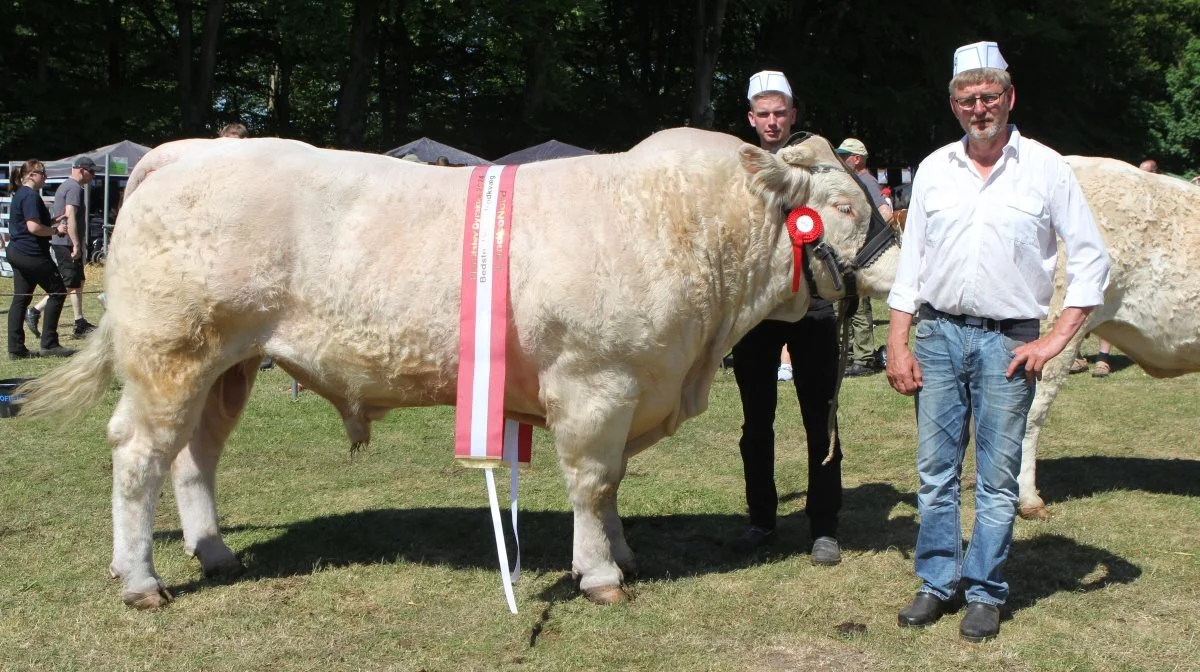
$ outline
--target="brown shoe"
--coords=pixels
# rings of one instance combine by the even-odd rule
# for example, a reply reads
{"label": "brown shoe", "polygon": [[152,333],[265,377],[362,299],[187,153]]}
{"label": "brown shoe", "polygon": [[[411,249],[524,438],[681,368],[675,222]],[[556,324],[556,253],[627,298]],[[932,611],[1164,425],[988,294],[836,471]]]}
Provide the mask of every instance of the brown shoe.
{"label": "brown shoe", "polygon": [[1106,361],[1098,361],[1092,371],[1092,377],[1097,378],[1101,378],[1109,376],[1111,372],[1110,364]]}
{"label": "brown shoe", "polygon": [[1088,370],[1088,362],[1085,358],[1079,357],[1074,359],[1070,367],[1069,372],[1071,374],[1081,373]]}

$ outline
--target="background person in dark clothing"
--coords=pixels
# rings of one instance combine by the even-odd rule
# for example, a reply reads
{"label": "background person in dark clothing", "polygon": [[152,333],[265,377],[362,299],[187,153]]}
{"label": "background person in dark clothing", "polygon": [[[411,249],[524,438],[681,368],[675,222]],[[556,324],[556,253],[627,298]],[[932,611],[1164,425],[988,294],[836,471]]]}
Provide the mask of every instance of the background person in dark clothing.
{"label": "background person in dark clothing", "polygon": [[74,352],[60,346],[57,330],[59,317],[65,300],[65,287],[49,251],[49,238],[56,232],[63,233],[66,229],[65,225],[55,225],[48,209],[40,197],[40,191],[45,181],[45,167],[40,161],[28,160],[11,174],[9,190],[12,195],[9,224],[10,242],[7,248],[8,261],[14,272],[14,289],[8,317],[8,351],[10,359],[21,359],[35,356],[25,346],[24,317],[35,287],[39,286],[51,295],[45,313],[45,325],[41,332],[41,355],[66,356]]}
{"label": "background person in dark clothing", "polygon": [[[740,449],[743,462],[750,526],[734,544],[740,550],[749,551],[774,538],[778,501],[774,477],[774,424],[778,392],[778,371],[782,346],[786,344],[792,359],[793,379],[805,426],[808,450],[808,487],[805,510],[813,537],[812,563],[831,566],[840,562],[840,551],[836,537],[842,493],[840,467],[842,456],[839,442],[832,460],[826,465],[821,464],[828,452],[830,407],[835,392],[838,345],[836,319],[832,304],[814,296],[807,315],[795,322],[768,319],[753,328],[733,347],[734,373],[742,403],[744,420]],[[748,96],[751,108],[747,117],[759,136],[761,147],[773,153],[785,145],[797,116],[790,86],[782,72],[762,71],[751,78]]]}

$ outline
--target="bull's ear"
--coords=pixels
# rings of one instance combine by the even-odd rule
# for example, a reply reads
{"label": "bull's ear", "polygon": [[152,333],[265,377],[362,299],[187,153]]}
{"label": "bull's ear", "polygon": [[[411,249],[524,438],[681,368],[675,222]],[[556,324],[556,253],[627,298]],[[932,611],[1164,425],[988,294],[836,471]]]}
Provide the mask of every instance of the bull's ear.
{"label": "bull's ear", "polygon": [[785,147],[781,149],[778,155],[783,162],[789,165],[807,168],[811,168],[817,161],[817,155],[815,151],[804,144]]}
{"label": "bull's ear", "polygon": [[744,144],[739,150],[739,158],[743,167],[749,174],[753,175],[774,165],[775,159],[770,153],[758,147],[748,144]]}

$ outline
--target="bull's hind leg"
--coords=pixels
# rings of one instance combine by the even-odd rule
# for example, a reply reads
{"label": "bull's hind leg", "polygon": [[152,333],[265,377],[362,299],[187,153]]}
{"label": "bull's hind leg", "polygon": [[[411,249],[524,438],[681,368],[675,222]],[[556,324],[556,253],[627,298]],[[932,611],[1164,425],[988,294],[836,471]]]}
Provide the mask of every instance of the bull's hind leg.
{"label": "bull's hind leg", "polygon": [[180,452],[172,464],[172,477],[183,533],[185,552],[198,559],[206,576],[241,571],[242,564],[221,538],[216,503],[216,468],[227,439],[240,417],[259,369],[257,358],[238,363],[224,372],[208,392],[200,418],[185,449]]}
{"label": "bull's hind leg", "polygon": [[109,439],[113,447],[113,559],[109,572],[123,581],[122,597],[126,604],[139,608],[159,608],[172,599],[153,568],[152,541],[154,510],[163,481],[171,463],[195,428],[204,401],[197,393],[201,386],[185,373],[171,372],[169,384],[151,385],[135,379],[128,380],[108,429]]}
{"label": "bull's hind leg", "polygon": [[619,602],[628,597],[623,588],[623,568],[633,569],[633,555],[626,542],[617,510],[618,488],[626,466],[624,450],[633,416],[634,405],[625,390],[615,390],[612,379],[590,385],[586,383],[570,386],[568,396],[555,398],[548,423],[556,438],[556,448],[567,483],[570,501],[574,514],[573,570],[580,579],[580,588],[590,600],[603,604]]}

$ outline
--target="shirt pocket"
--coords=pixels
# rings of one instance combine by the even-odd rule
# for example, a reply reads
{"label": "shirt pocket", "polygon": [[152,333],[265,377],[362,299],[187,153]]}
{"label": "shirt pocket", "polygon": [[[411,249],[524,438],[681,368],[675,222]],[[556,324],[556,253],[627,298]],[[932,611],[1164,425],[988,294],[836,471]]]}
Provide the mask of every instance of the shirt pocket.
{"label": "shirt pocket", "polygon": [[929,192],[924,201],[924,208],[926,215],[925,237],[928,242],[933,243],[939,242],[945,238],[951,226],[956,222],[960,207],[960,200],[958,194],[952,191],[935,189]]}
{"label": "shirt pocket", "polygon": [[1047,218],[1045,201],[1041,197],[1030,195],[1019,195],[1005,200],[1005,206],[1002,210],[1002,215],[998,224],[999,232],[1002,237],[1012,241],[1016,246],[1036,248],[1039,246],[1039,235],[1042,223]]}

